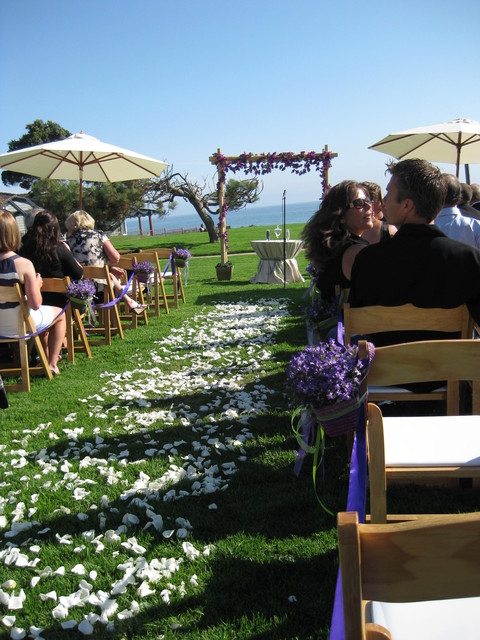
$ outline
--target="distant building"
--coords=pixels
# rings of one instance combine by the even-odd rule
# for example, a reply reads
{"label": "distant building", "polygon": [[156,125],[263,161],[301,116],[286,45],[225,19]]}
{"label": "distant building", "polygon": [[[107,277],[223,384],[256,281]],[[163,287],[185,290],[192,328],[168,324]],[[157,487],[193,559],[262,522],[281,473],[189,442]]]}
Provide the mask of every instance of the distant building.
{"label": "distant building", "polygon": [[13,214],[16,219],[18,225],[22,236],[26,233],[27,228],[30,226],[37,211],[41,209],[38,205],[25,195],[0,192],[0,208],[1,208]]}

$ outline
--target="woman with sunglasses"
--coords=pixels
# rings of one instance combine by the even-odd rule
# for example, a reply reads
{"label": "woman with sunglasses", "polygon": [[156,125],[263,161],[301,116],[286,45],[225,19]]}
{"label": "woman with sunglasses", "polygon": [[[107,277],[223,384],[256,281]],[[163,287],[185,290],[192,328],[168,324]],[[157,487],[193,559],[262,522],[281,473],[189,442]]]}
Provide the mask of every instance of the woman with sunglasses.
{"label": "woman with sunglasses", "polygon": [[306,255],[312,264],[315,273],[316,285],[325,300],[332,299],[335,295],[335,285],[346,288],[350,287],[350,276],[354,260],[359,251],[370,243],[361,237],[365,232],[373,227],[372,203],[365,187],[354,181],[343,181],[330,189],[323,200],[320,208],[304,227],[302,234]]}
{"label": "woman with sunglasses", "polygon": [[392,225],[388,224],[384,217],[383,210],[383,196],[381,188],[378,184],[371,182],[362,182],[362,186],[367,189],[370,198],[372,202],[373,224],[372,229],[366,230],[362,237],[367,240],[371,245],[391,238],[396,233],[397,229]]}

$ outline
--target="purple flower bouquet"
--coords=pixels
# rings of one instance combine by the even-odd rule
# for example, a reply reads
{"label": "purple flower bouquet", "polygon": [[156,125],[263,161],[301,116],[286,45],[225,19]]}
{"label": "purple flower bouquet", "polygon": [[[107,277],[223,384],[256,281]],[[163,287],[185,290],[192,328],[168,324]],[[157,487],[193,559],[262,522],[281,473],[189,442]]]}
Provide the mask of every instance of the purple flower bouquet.
{"label": "purple flower bouquet", "polygon": [[81,307],[85,308],[89,300],[91,302],[96,292],[94,283],[90,280],[86,279],[74,280],[65,288],[73,307],[76,304]]}
{"label": "purple flower bouquet", "polygon": [[150,276],[156,269],[150,261],[140,261],[133,264],[132,268],[135,275],[138,281],[145,284],[149,282]]}
{"label": "purple flower bouquet", "polygon": [[177,248],[173,254],[176,266],[179,267],[184,267],[188,261],[192,256],[189,250],[181,248]]}
{"label": "purple flower bouquet", "polygon": [[331,339],[315,346],[306,348],[292,358],[286,370],[288,387],[300,405],[316,418],[322,429],[330,436],[341,435],[353,430],[356,424],[356,411],[364,400],[360,395],[360,384],[368,369],[368,363],[361,362],[358,357],[358,347],[354,345],[343,346]]}
{"label": "purple flower bouquet", "polygon": [[88,279],[82,279],[80,280],[72,280],[66,288],[66,292],[69,298],[72,309],[77,309],[82,313],[86,312],[91,324],[93,324],[94,316],[92,305],[93,300],[96,290],[94,282]]}
{"label": "purple flower bouquet", "polygon": [[314,297],[310,305],[303,307],[302,311],[302,315],[306,323],[307,331],[307,338],[309,346],[315,345],[324,340],[331,329],[336,326],[338,322],[339,306],[339,302],[338,298],[326,301],[319,297]]}

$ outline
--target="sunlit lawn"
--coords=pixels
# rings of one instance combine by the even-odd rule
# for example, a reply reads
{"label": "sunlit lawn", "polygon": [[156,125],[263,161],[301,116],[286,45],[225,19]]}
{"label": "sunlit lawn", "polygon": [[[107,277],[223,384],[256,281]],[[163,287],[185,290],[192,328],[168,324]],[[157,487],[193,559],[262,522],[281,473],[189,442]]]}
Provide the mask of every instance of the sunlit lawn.
{"label": "sunlit lawn", "polygon": [[[292,405],[284,386],[284,369],[292,353],[305,346],[306,338],[300,311],[308,284],[253,285],[248,282],[258,266],[255,254],[244,254],[251,240],[265,235],[258,229],[231,231],[232,260],[236,268],[231,282],[216,282],[217,247],[204,246],[204,233],[178,237],[143,239],[144,244],[187,246],[195,256],[213,252],[211,257],[195,257],[190,261],[186,290],[187,304],[126,333],[124,342],[115,337],[111,347],[94,347],[91,362],[78,353],[75,366],[61,360],[61,375],[52,380],[34,379],[31,394],[9,394],[11,407],[1,413],[0,460],[3,471],[0,506],[3,541],[0,552],[1,618],[5,637],[22,637],[32,626],[45,629],[38,635],[45,638],[75,638],[91,632],[94,638],[288,639],[327,638],[337,569],[335,519],[322,510],[313,492],[310,459],[297,479],[293,474],[296,446],[290,424]],[[397,490],[390,497],[397,511],[420,508],[435,511],[475,509],[478,491]],[[340,439],[328,440],[322,498],[333,511],[345,509],[348,474],[346,443]],[[142,239],[114,238],[119,249]],[[303,273],[307,263],[302,253],[298,262]]]}

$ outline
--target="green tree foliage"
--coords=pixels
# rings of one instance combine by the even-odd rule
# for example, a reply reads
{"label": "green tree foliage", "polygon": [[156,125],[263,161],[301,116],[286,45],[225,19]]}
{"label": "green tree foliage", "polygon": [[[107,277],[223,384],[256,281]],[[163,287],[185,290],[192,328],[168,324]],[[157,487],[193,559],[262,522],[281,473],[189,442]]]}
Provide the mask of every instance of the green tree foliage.
{"label": "green tree foliage", "polygon": [[[93,216],[96,223],[96,228],[107,231],[117,228],[125,218],[130,216],[132,212],[142,206],[144,190],[144,181],[131,181],[123,183],[111,183],[83,184],[82,208]],[[66,218],[79,207],[79,183],[74,181],[37,180],[30,191],[28,196],[41,207],[47,209],[56,215],[62,228]]]}
{"label": "green tree foliage", "polygon": [[[39,119],[31,123],[26,125],[27,132],[17,140],[11,140],[8,144],[9,151],[14,151],[44,143],[61,140],[71,135],[69,131],[65,129],[55,122],[49,121],[45,122]],[[22,189],[29,190],[38,178],[32,176],[16,172],[6,170],[2,172],[2,180],[5,185],[10,186],[18,184]]]}
{"label": "green tree foliage", "polygon": [[258,179],[247,179],[243,180],[229,179],[226,184],[225,191],[225,199],[229,210],[233,211],[243,209],[247,204],[251,204],[259,200],[259,183]]}

